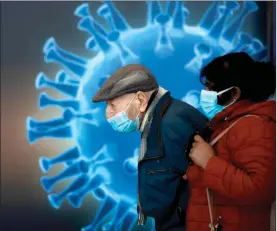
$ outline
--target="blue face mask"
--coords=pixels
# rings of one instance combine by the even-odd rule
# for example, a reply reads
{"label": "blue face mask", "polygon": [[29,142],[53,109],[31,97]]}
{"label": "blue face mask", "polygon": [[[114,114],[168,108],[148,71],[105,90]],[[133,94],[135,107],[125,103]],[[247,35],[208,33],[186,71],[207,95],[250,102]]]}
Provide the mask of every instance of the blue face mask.
{"label": "blue face mask", "polygon": [[200,106],[207,117],[207,118],[211,120],[215,115],[222,111],[227,107],[234,103],[236,101],[234,101],[228,105],[224,106],[218,105],[217,103],[217,99],[218,95],[220,95],[232,89],[234,87],[230,87],[232,88],[229,88],[220,92],[211,91],[203,90],[201,91],[200,100]]}
{"label": "blue face mask", "polygon": [[139,113],[137,116],[135,119],[136,120],[130,120],[126,112],[129,107],[133,101],[136,96],[131,100],[131,101],[125,110],[119,113],[112,117],[107,120],[115,131],[126,133],[133,132],[139,129]]}

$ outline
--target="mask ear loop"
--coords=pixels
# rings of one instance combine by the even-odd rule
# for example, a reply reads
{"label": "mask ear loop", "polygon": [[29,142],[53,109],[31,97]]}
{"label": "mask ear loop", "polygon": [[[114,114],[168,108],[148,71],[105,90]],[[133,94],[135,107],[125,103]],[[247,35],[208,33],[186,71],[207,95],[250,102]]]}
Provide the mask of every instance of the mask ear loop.
{"label": "mask ear loop", "polygon": [[[231,87],[217,93],[217,96],[222,94],[234,88],[234,87],[235,86]],[[226,107],[227,107],[231,105],[236,102],[236,99],[234,99],[231,103],[225,106]]]}
{"label": "mask ear loop", "polygon": [[234,86],[229,88],[228,88],[217,93],[217,95],[220,95],[234,88]]}
{"label": "mask ear loop", "polygon": [[[127,115],[127,111],[129,107],[133,101],[136,97],[136,95],[135,95],[126,108],[124,112],[125,112],[126,116]],[[140,127],[139,114],[141,113],[139,112],[135,119],[136,120],[138,120],[137,129]]]}
{"label": "mask ear loop", "polygon": [[135,95],[128,105],[124,111],[126,114],[126,112],[133,101],[135,99],[136,95]]}

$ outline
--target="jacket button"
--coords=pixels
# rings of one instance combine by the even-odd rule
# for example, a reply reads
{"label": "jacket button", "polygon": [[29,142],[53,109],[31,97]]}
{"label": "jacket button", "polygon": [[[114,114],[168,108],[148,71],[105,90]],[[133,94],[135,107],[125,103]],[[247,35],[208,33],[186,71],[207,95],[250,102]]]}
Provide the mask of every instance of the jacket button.
{"label": "jacket button", "polygon": [[228,118],[229,117],[225,117],[224,120],[226,121]]}

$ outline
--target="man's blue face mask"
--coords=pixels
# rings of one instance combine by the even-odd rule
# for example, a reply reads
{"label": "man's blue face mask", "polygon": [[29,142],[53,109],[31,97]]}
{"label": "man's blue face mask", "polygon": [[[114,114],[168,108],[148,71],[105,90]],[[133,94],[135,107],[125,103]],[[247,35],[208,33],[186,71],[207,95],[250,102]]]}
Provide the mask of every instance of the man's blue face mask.
{"label": "man's blue face mask", "polygon": [[232,89],[234,87],[231,87],[227,89],[219,92],[213,91],[202,90],[201,92],[200,99],[200,106],[207,117],[207,118],[211,120],[215,115],[222,111],[227,107],[229,106],[235,102],[235,100],[228,105],[224,106],[222,106],[217,104],[218,96]]}
{"label": "man's blue face mask", "polygon": [[135,119],[136,120],[130,120],[126,112],[136,96],[135,96],[128,105],[124,111],[118,113],[112,117],[107,120],[115,131],[126,133],[133,132],[139,129],[139,112],[138,114]]}

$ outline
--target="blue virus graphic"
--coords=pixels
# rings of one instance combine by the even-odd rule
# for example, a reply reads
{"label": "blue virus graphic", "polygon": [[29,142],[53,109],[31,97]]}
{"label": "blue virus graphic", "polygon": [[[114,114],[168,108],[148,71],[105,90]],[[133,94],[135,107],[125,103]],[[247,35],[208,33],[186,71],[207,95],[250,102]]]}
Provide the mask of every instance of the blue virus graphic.
{"label": "blue virus graphic", "polygon": [[[248,1],[243,2],[229,1],[212,2],[201,19],[198,25],[187,25],[186,21],[189,16],[190,12],[181,1],[151,2],[145,2],[147,6],[147,16],[146,25],[141,28],[132,28],[116,8],[112,2],[104,2],[96,13],[105,19],[109,26],[109,30],[97,22],[90,13],[88,3],[83,3],[75,10],[74,15],[80,18],[77,28],[88,33],[89,38],[86,42],[86,48],[97,54],[90,59],[85,59],[61,48],[53,37],[49,38],[43,46],[43,51],[46,63],[56,63],[62,67],[54,79],[50,79],[42,72],[38,74],[35,83],[37,89],[51,88],[67,96],[62,100],[55,99],[42,92],[39,98],[39,108],[58,107],[64,109],[62,116],[46,121],[38,121],[30,117],[27,118],[27,136],[31,145],[41,138],[70,139],[75,141],[75,146],[53,158],[43,157],[39,158],[39,164],[43,173],[48,173],[54,165],[64,163],[64,169],[55,176],[41,176],[41,185],[49,193],[48,200],[52,207],[58,209],[66,198],[72,207],[81,208],[83,198],[88,194],[92,195],[93,200],[99,201],[100,206],[90,224],[81,230],[86,231],[108,230],[115,231],[140,230],[136,225],[137,217],[137,167],[139,147],[139,134],[121,134],[114,132],[105,119],[105,103],[93,104],[92,97],[109,75],[121,66],[131,63],[139,63],[149,68],[157,78],[161,86],[171,91],[173,96],[199,108],[199,94],[202,87],[199,80],[199,69],[214,57],[234,51],[245,51],[257,60],[267,60],[267,50],[261,41],[247,33],[240,30],[248,15],[258,10],[257,3]],[[54,186],[67,178],[74,178],[62,192],[53,192]],[[147,223],[146,230],[154,230],[153,219]]]}

